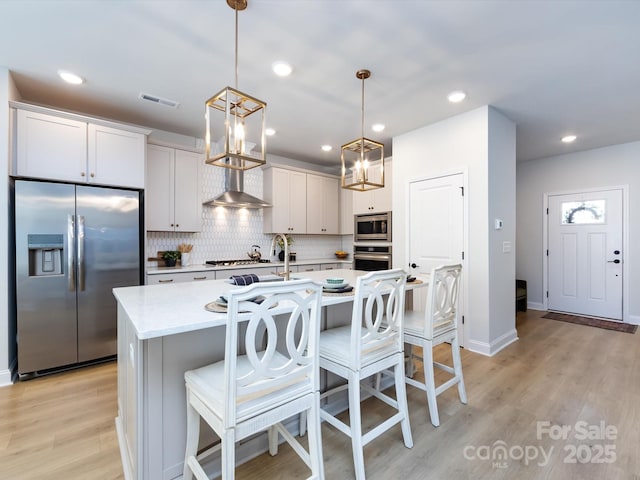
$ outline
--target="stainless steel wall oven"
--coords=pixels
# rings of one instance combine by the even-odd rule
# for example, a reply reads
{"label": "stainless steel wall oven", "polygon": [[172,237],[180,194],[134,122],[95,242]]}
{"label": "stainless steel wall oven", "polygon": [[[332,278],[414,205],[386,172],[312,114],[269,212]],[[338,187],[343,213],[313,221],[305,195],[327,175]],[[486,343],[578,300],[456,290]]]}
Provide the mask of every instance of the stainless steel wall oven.
{"label": "stainless steel wall oven", "polygon": [[354,245],[353,267],[355,270],[374,271],[392,269],[392,249],[391,245],[386,245],[382,244],[378,245],[368,244],[370,245]]}

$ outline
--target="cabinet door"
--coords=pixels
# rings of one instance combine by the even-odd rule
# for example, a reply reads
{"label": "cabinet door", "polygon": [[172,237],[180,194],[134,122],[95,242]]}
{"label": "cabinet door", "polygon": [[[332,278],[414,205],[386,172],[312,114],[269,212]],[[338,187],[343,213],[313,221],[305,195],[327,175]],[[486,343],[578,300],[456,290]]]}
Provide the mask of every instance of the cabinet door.
{"label": "cabinet door", "polygon": [[307,175],[305,173],[289,171],[289,207],[290,211],[289,215],[290,233],[307,233],[307,217],[306,202],[307,194],[306,179]]}
{"label": "cabinet door", "polygon": [[93,124],[88,124],[88,182],[97,184],[118,186],[144,189],[145,173],[145,136],[141,134]]}
{"label": "cabinet door", "polygon": [[306,173],[282,169],[274,168],[265,174],[265,191],[267,200],[271,201],[273,207],[265,210],[265,233],[306,233],[307,224],[306,197]]}
{"label": "cabinet door", "polygon": [[354,216],[353,200],[354,192],[348,189],[344,189],[340,188],[340,234],[347,235],[353,235],[354,219],[353,214]]}
{"label": "cabinet door", "polygon": [[286,170],[276,169],[272,169],[271,189],[272,195],[271,221],[271,231],[276,232],[287,233],[291,231],[290,216],[290,203],[291,199],[290,184],[290,172]]}
{"label": "cabinet door", "polygon": [[[392,210],[391,187],[391,166],[389,162],[385,160],[385,187],[381,189],[376,189],[364,192],[353,191],[353,213],[356,214],[383,212]],[[371,173],[375,181],[379,181],[378,171],[374,168]]]}
{"label": "cabinet door", "polygon": [[145,194],[146,216],[146,229],[152,231],[174,231],[174,188],[173,181],[175,149],[153,145],[147,145],[147,182]]}
{"label": "cabinet door", "polygon": [[339,234],[339,181],[333,178],[309,174],[307,174],[307,233],[312,234]]}
{"label": "cabinet door", "polygon": [[323,177],[314,175],[307,175],[307,197],[306,201],[307,211],[307,234],[319,234],[324,233],[324,197],[324,190]]}
{"label": "cabinet door", "polygon": [[202,230],[202,204],[199,185],[199,173],[200,165],[204,163],[204,160],[200,154],[186,151],[175,150],[175,154],[174,185],[175,189],[174,198],[174,211],[175,231],[190,232],[198,232]]}
{"label": "cabinet door", "polygon": [[18,176],[81,182],[86,182],[87,134],[87,123],[29,111],[17,110],[17,133],[16,172]]}

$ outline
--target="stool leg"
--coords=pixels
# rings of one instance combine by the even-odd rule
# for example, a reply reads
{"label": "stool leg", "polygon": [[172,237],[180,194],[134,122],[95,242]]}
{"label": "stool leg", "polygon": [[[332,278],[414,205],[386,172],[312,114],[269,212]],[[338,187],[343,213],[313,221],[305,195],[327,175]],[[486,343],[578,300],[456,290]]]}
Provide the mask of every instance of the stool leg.
{"label": "stool leg", "polygon": [[268,434],[269,454],[273,456],[277,455],[278,451],[278,438],[279,434],[275,426],[271,426],[268,430]]}
{"label": "stool leg", "polygon": [[349,402],[350,427],[351,432],[355,474],[356,480],[365,480],[364,460],[362,438],[360,399],[360,378],[355,374],[350,372],[348,380]]}
{"label": "stool leg", "polygon": [[221,452],[221,460],[222,480],[234,480],[235,476],[235,435],[233,430],[229,429],[224,431],[221,438],[222,443]]}
{"label": "stool leg", "polygon": [[324,469],[322,451],[321,431],[320,422],[320,399],[319,392],[315,392],[313,405],[308,411],[307,421],[308,429],[308,443],[311,465],[312,475],[313,479],[324,480]]}
{"label": "stool leg", "polygon": [[188,464],[189,458],[197,456],[197,452],[199,437],[200,417],[189,401],[190,393],[191,392],[187,391],[187,433],[184,464],[183,469],[183,480],[193,480],[193,473]]}
{"label": "stool leg", "polygon": [[452,350],[452,356],[454,367],[455,376],[458,380],[458,391],[460,399],[462,404],[467,404],[467,397],[465,388],[464,383],[461,360],[459,342],[456,334],[451,344]]}
{"label": "stool leg", "polygon": [[435,427],[439,426],[439,419],[436,396],[435,389],[434,366],[433,363],[433,348],[430,341],[424,341],[423,346],[423,365],[425,380],[426,392],[431,422]]}
{"label": "stool leg", "polygon": [[413,448],[413,443],[409,419],[408,402],[407,402],[404,367],[403,363],[405,359],[401,358],[399,363],[394,368],[394,372],[396,393],[396,397],[398,405],[398,410],[405,416],[401,422],[401,427],[403,435],[404,443],[407,448]]}

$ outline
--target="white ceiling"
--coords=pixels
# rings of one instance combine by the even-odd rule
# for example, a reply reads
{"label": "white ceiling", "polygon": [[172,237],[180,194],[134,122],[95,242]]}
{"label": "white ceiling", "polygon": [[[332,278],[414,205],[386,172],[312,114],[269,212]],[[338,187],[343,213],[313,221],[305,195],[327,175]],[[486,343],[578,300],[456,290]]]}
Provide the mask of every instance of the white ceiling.
{"label": "white ceiling", "polygon": [[[373,75],[366,81],[365,125],[381,122],[388,126],[382,134],[365,130],[366,137],[385,143],[385,155],[391,154],[391,137],[489,104],[517,123],[517,157],[519,161],[640,140],[640,1],[408,0],[249,0],[248,8],[239,14],[239,89],[267,102],[267,123],[278,131],[267,143],[268,153],[325,165],[339,165],[340,146],[360,136],[361,113],[361,82],[355,76],[356,69],[369,68]],[[0,64],[10,69],[23,100],[201,138],[204,134],[204,101],[227,85],[234,86],[234,11],[222,0],[84,0],[58,1],[0,0]],[[177,111],[137,99],[141,91],[180,102]],[[72,70],[87,79],[79,88],[63,84],[56,74],[58,69]],[[295,66],[289,78],[277,78],[271,71],[272,62],[285,59]],[[450,104],[445,97],[451,90],[464,90],[469,96],[460,104]],[[558,139],[571,132],[579,137],[573,145],[562,144]],[[319,150],[324,143],[334,147],[330,154]]]}

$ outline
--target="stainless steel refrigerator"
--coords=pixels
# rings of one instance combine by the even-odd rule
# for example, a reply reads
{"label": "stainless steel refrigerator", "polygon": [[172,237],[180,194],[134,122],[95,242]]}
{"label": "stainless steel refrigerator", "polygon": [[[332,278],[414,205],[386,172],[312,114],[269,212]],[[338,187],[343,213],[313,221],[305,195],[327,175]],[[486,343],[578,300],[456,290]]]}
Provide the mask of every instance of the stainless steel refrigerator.
{"label": "stainless steel refrigerator", "polygon": [[14,186],[16,269],[17,353],[18,375],[32,374],[116,355],[117,324],[116,319],[116,303],[112,293],[114,287],[139,285],[141,280],[140,192],[112,188],[21,180],[16,180]]}

